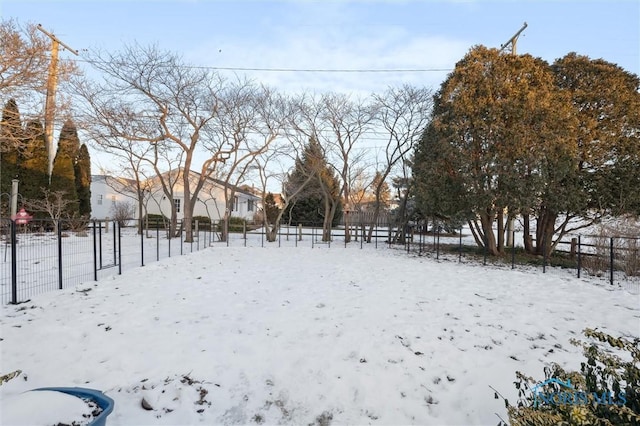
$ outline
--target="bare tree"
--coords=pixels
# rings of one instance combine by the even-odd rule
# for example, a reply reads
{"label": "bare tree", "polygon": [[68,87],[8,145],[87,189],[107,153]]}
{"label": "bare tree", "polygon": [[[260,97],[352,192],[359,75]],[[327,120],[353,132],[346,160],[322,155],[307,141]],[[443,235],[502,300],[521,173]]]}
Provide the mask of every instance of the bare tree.
{"label": "bare tree", "polygon": [[[326,163],[328,146],[326,139],[322,136],[327,130],[329,124],[326,120],[322,98],[318,99],[314,95],[302,94],[295,102],[295,113],[291,119],[291,125],[294,131],[290,137],[296,138],[301,145],[308,143],[313,152],[308,152],[316,158],[309,158],[310,162],[297,170],[306,176],[300,176],[301,180],[297,181],[294,186],[289,188],[286,192],[299,194],[303,193],[297,189],[301,184],[304,188],[309,182],[316,179],[324,205],[322,241],[330,241],[332,224],[340,200],[341,188],[337,189],[338,195],[334,194],[336,188],[331,188],[324,179],[328,172],[323,169]],[[335,166],[330,166],[332,174],[335,170]]]}
{"label": "bare tree", "polygon": [[111,208],[111,212],[114,220],[118,223],[118,226],[123,227],[127,227],[128,221],[132,219],[135,212],[135,207],[134,203],[121,201],[115,203]]}
{"label": "bare tree", "polygon": [[[116,179],[107,178],[106,183],[112,190],[127,197],[132,197],[137,206],[139,222],[138,227],[138,235],[143,233],[143,224],[142,220],[146,215],[146,206],[152,190],[148,181],[149,172],[147,164],[153,150],[153,145],[139,143],[120,137],[106,138],[102,136],[100,132],[95,132],[93,126],[87,126],[88,132],[94,141],[101,141],[95,144],[96,148],[110,154],[113,161],[108,168],[102,170],[103,174],[116,177]],[[123,184],[122,179],[126,180],[129,184]]]}
{"label": "bare tree", "polygon": [[66,191],[51,191],[45,188],[42,188],[43,197],[40,199],[28,199],[24,200],[24,206],[29,209],[35,212],[47,213],[52,220],[54,227],[54,232],[57,232],[60,220],[65,216],[70,205],[77,202],[68,199],[67,197]]}
{"label": "bare tree", "polygon": [[279,176],[281,177],[285,175],[284,171],[279,173],[273,169],[272,163],[277,163],[282,157],[287,155],[292,148],[286,142],[281,144],[274,144],[271,149],[255,159],[255,169],[258,173],[258,177],[260,184],[260,200],[263,211],[261,219],[265,232],[268,241],[273,242],[277,234],[283,209],[281,207],[278,213],[279,217],[273,218],[268,217],[267,212],[267,203],[268,189],[270,182]]}
{"label": "bare tree", "polygon": [[[318,134],[324,141],[323,146],[327,146],[327,155],[336,161],[328,161],[339,174],[341,181],[341,192],[345,212],[352,210],[351,201],[351,187],[362,168],[358,167],[364,163],[367,152],[358,148],[364,134],[371,129],[371,124],[374,118],[373,109],[371,105],[360,100],[352,100],[346,95],[329,93],[322,96],[320,103],[321,111],[321,117],[325,124],[325,131]],[[344,215],[345,231],[345,239],[347,243],[351,240],[350,229],[350,217],[348,213]]]}
{"label": "bare tree", "polygon": [[233,207],[236,188],[244,182],[251,170],[260,169],[261,165],[257,159],[268,153],[273,143],[284,135],[287,118],[290,114],[289,101],[271,88],[263,85],[257,86],[249,80],[239,80],[227,86],[220,97],[217,112],[214,121],[216,134],[210,135],[210,139],[217,140],[217,146],[224,146],[229,153],[229,157],[226,161],[224,168],[218,170],[224,191],[224,224],[222,238],[226,240],[229,220]]}
{"label": "bare tree", "polygon": [[[34,119],[42,119],[44,112],[44,97],[46,89],[48,75],[50,39],[38,30],[36,25],[29,23],[21,27],[16,20],[10,19],[0,21],[0,97],[4,99],[14,98],[26,114],[23,118],[27,121]],[[72,60],[59,60],[58,73],[57,78],[63,86],[73,75],[78,75],[79,71]],[[3,143],[0,150],[5,152],[9,149],[22,151],[25,143],[24,138],[14,138]],[[68,104],[64,95],[61,95],[56,109],[68,115]]]}
{"label": "bare tree", "polygon": [[0,92],[4,96],[14,96],[18,93],[31,90],[41,91],[45,88],[48,68],[48,56],[49,44],[44,34],[40,33],[35,25],[29,23],[25,28],[21,28],[15,20],[2,20],[0,24],[0,65]]}
{"label": "bare tree", "polygon": [[[149,161],[157,171],[158,178],[163,177],[161,159],[179,160],[179,174],[184,200],[183,217],[185,223],[190,224],[199,190],[215,169],[216,164],[220,161],[223,148],[216,139],[207,139],[202,136],[214,134],[214,118],[218,112],[218,103],[225,81],[219,74],[208,69],[192,67],[187,64],[176,54],[161,51],[155,47],[144,47],[135,45],[126,47],[120,52],[113,54],[99,52],[91,55],[91,64],[104,74],[105,80],[99,85],[78,84],[79,92],[92,111],[91,115],[101,122],[104,138],[117,137],[153,146],[154,156]],[[161,180],[161,184],[167,198],[174,199],[165,181]],[[186,241],[192,241],[193,236],[191,226],[186,226]],[[200,158],[204,158],[199,169],[195,164]],[[176,222],[172,219],[172,232]],[[198,168],[200,173],[192,174]]]}
{"label": "bare tree", "polygon": [[387,142],[383,153],[384,157],[380,163],[378,168],[381,178],[373,188],[376,199],[373,218],[367,236],[367,241],[371,242],[374,227],[378,220],[381,204],[380,200],[385,182],[396,166],[408,160],[428,121],[433,103],[433,92],[429,89],[405,85],[398,88],[391,87],[381,95],[374,95],[374,100],[376,104],[377,115],[376,120]]}
{"label": "bare tree", "polygon": [[[260,184],[261,196],[261,204],[263,209],[262,220],[267,241],[271,242],[276,241],[282,218],[288,207],[305,188],[309,181],[315,177],[314,175],[308,175],[303,183],[292,191],[287,191],[284,186],[287,178],[287,173],[285,170],[285,162],[290,160],[294,161],[295,157],[304,147],[298,144],[299,139],[288,139],[279,140],[271,146],[269,150],[255,159],[255,168],[258,172]],[[280,187],[280,203],[276,217],[268,217],[266,210],[267,203],[268,187],[273,180],[279,181]]]}

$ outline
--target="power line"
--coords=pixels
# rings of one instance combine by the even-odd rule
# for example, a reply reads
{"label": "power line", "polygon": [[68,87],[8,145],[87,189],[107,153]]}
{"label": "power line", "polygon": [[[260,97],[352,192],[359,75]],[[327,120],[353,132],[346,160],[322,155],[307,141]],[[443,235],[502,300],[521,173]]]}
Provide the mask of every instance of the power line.
{"label": "power line", "polygon": [[253,68],[231,67],[204,67],[210,69],[217,70],[240,71],[253,71],[276,72],[305,72],[328,73],[413,73],[436,72],[445,72],[452,71],[452,69],[435,69],[437,68],[429,69],[308,69],[286,68]]}
{"label": "power line", "polygon": [[[386,69],[375,69],[371,68],[359,69],[339,68],[335,69],[321,68],[294,68],[276,67],[272,68],[262,67],[231,67],[209,66],[189,65],[181,64],[180,67],[190,69],[200,69],[222,71],[248,71],[271,72],[298,72],[321,73],[415,73],[438,72],[450,72],[454,68],[408,68]],[[79,59],[75,62],[80,62],[87,63],[92,65],[96,64],[117,65],[134,65],[130,63],[111,61],[99,61]],[[158,64],[159,67],[165,66],[170,68],[172,65],[164,65]]]}

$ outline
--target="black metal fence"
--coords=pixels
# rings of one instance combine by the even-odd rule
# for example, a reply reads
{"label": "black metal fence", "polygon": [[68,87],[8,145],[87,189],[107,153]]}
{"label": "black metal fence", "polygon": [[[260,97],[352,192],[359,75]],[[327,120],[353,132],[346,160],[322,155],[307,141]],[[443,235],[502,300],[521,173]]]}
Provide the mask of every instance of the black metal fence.
{"label": "black metal fence", "polygon": [[164,226],[149,227],[140,235],[136,227],[127,227],[115,221],[92,221],[82,224],[66,221],[34,220],[25,225],[19,225],[8,219],[0,219],[0,241],[2,249],[2,257],[0,275],[0,299],[2,303],[21,303],[27,301],[34,295],[48,291],[76,286],[85,282],[96,281],[105,276],[122,273],[123,269],[136,267],[171,256],[187,254],[209,246],[212,232],[206,229],[193,229],[193,239],[187,243],[184,238],[186,230],[180,223],[175,234],[170,236]]}
{"label": "black metal fence", "polygon": [[[522,245],[514,244],[506,248],[502,256],[489,256],[486,247],[481,247],[463,240],[463,230],[459,229],[455,234],[442,232],[438,227],[428,232],[419,232],[411,227],[403,241],[403,247],[408,253],[415,252],[419,255],[431,255],[438,259],[456,259],[460,262],[471,259],[482,263],[501,264],[514,268],[518,265],[532,265],[541,267],[543,273],[547,272],[549,267],[568,269],[573,270],[578,278],[585,276],[599,277],[613,285],[619,285],[628,289],[634,293],[640,294],[640,237],[592,235],[570,235],[558,243],[551,255],[541,255],[537,256],[525,253]],[[512,235],[512,241],[516,241],[516,231]]]}
{"label": "black metal fence", "polygon": [[165,222],[144,223],[140,232],[139,221],[93,221],[80,225],[63,221],[35,220],[26,225],[17,225],[9,219],[0,219],[1,266],[0,277],[0,295],[2,303],[22,303],[39,293],[76,286],[169,257],[186,254],[209,247],[228,246],[351,247],[394,248],[422,256],[429,256],[439,260],[498,264],[513,268],[517,265],[536,265],[547,273],[549,267],[560,267],[572,271],[579,277],[584,275],[597,276],[612,284],[622,285],[635,293],[640,293],[640,238],[595,236],[591,235],[574,236],[560,243],[551,256],[529,256],[517,245],[508,248],[502,256],[491,256],[461,229],[454,233],[445,233],[438,227],[431,228],[409,227],[400,230],[380,223],[372,225],[351,225],[347,231],[342,227],[332,229],[330,235],[324,235],[321,227],[281,224],[275,234],[269,237],[262,226],[240,221],[227,224],[217,222],[194,222],[190,224],[192,238],[186,241],[187,228],[181,221],[172,233]]}

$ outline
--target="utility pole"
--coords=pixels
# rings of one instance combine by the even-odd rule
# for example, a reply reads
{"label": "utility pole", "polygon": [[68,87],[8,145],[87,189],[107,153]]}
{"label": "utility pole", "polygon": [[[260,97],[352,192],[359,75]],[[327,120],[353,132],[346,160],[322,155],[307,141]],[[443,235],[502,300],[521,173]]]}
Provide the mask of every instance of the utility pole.
{"label": "utility pole", "polygon": [[45,109],[45,125],[45,143],[47,151],[48,161],[48,174],[50,182],[54,156],[53,141],[53,129],[55,114],[55,98],[57,85],[58,69],[58,54],[60,45],[77,56],[79,51],[71,48],[60,40],[53,34],[44,29],[40,23],[37,28],[52,40],[51,59],[49,66],[46,92]]}
{"label": "utility pole", "polygon": [[[506,43],[504,43],[501,47],[500,51],[504,50],[507,46],[511,46],[511,54],[516,56],[516,47],[517,41],[522,32],[526,29],[528,25],[525,21],[523,25]],[[515,219],[514,215],[510,212],[507,212],[507,238],[506,245],[512,248],[514,244],[513,231],[514,231]]]}
{"label": "utility pole", "polygon": [[505,43],[501,45],[501,47],[500,51],[504,50],[507,46],[511,45],[511,54],[515,55],[516,53],[516,47],[517,41],[522,32],[527,28],[528,25],[525,21],[523,25],[506,43]]}

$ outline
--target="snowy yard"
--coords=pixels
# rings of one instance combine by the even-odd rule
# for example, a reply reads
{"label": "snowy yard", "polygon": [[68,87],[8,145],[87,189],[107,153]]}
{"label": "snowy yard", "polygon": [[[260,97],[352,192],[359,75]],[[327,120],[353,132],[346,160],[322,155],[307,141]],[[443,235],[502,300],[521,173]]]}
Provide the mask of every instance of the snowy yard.
{"label": "snowy yard", "polygon": [[573,271],[536,272],[521,268],[515,270],[416,257],[394,249],[315,247],[216,247],[123,271],[123,275],[33,297],[29,304],[2,306],[1,325],[1,375],[20,368],[23,374],[0,387],[3,404],[22,391],[44,386],[80,386],[104,390],[116,403],[107,425],[271,424],[408,424],[441,425],[495,424],[506,415],[503,401],[494,399],[492,387],[515,403],[515,370],[543,379],[543,368],[553,361],[571,369],[578,369],[583,356],[568,340],[581,337],[584,327],[599,328],[614,335],[640,336],[640,296],[599,281],[575,278]]}

